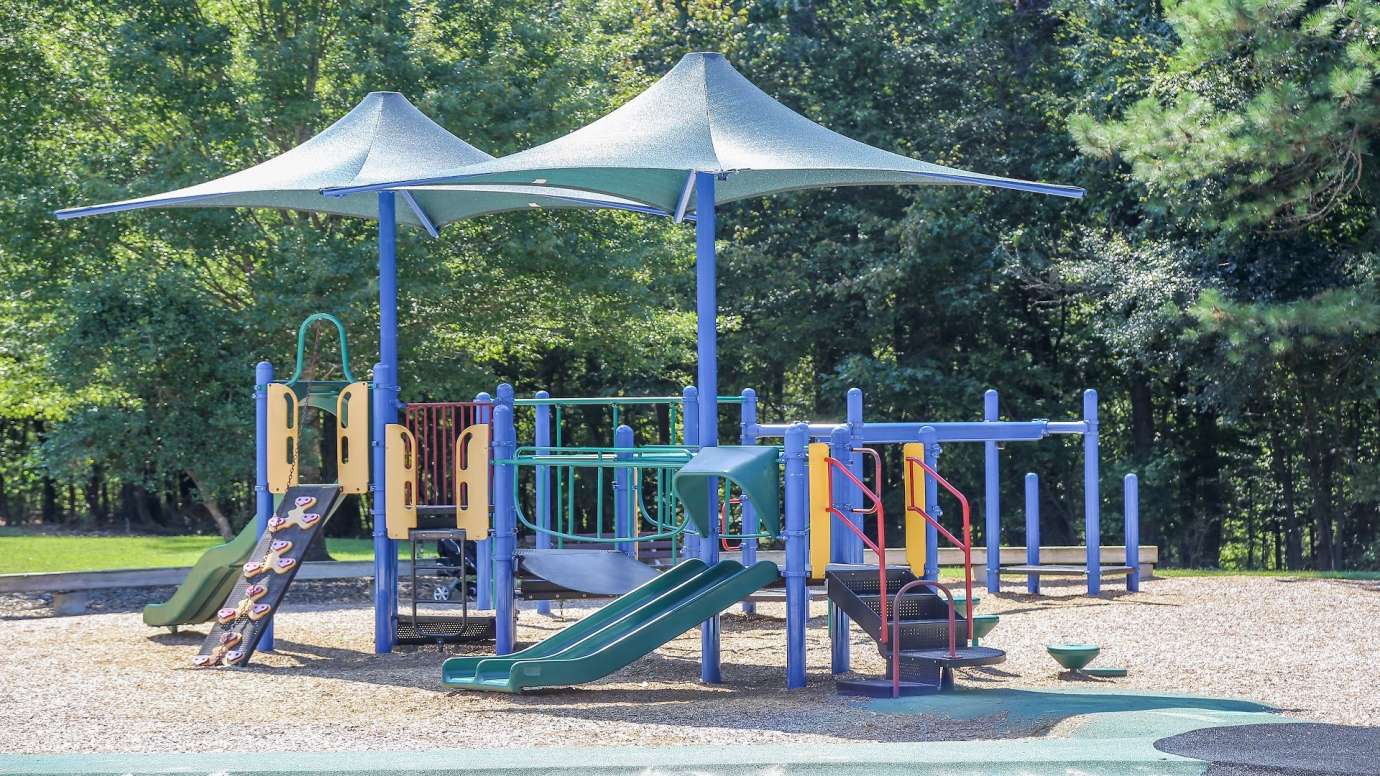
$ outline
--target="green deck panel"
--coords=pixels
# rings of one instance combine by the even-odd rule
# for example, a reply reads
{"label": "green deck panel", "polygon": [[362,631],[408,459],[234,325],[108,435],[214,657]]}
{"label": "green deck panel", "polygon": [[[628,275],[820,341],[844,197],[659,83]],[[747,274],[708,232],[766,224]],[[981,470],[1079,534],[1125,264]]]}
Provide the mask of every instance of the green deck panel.
{"label": "green deck panel", "polygon": [[725,479],[738,486],[755,508],[760,526],[773,536],[780,532],[780,470],[778,449],[771,446],[709,446],[702,449],[674,475],[673,487],[701,536],[709,535],[709,521],[718,517],[710,514],[708,482],[714,479]]}
{"label": "green deck panel", "polygon": [[257,541],[256,523],[251,520],[232,541],[211,548],[204,553],[169,600],[160,604],[150,604],[143,609],[143,620],[147,625],[159,627],[201,623],[211,620],[237,581],[240,568],[248,559]]}
{"label": "green deck panel", "polygon": [[604,609],[530,649],[509,656],[481,658],[450,658],[443,666],[443,683],[453,688],[514,693],[532,687],[576,685],[599,679],[628,665],[778,578],[779,568],[767,560],[745,568],[736,561],[722,561],[712,566],[691,559],[636,589]]}

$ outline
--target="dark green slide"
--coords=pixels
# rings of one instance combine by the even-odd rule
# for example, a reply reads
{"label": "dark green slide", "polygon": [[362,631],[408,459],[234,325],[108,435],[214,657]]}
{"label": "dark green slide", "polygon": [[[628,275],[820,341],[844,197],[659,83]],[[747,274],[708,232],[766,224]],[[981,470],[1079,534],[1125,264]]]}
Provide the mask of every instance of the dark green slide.
{"label": "dark green slide", "polygon": [[535,646],[505,657],[456,657],[446,660],[442,669],[443,683],[455,688],[516,693],[527,687],[576,685],[598,679],[628,665],[778,578],[780,572],[774,563],[763,561],[746,568],[736,561],[722,561],[710,567],[700,560],[688,560],[623,596],[597,612]]}
{"label": "dark green slide", "polygon": [[202,623],[211,620],[236,583],[242,566],[247,561],[255,546],[257,538],[255,521],[251,520],[233,541],[211,548],[199,559],[172,597],[164,603],[147,605],[143,611],[143,621],[150,626],[171,626]]}

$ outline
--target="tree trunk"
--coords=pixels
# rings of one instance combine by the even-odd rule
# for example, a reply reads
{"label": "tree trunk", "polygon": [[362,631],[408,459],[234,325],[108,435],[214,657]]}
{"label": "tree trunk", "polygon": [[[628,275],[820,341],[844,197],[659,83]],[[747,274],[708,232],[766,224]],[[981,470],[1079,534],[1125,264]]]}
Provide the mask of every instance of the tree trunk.
{"label": "tree trunk", "polygon": [[202,487],[199,479],[193,471],[187,469],[186,473],[189,478],[196,486],[198,497],[210,516],[221,536],[228,542],[234,538],[235,533],[229,520],[220,509],[214,498],[208,497],[208,491]]}
{"label": "tree trunk", "polygon": [[1131,402],[1132,426],[1132,452],[1136,461],[1145,462],[1150,458],[1154,443],[1154,424],[1152,394],[1150,383],[1143,372],[1136,367],[1129,376],[1129,390]]}
{"label": "tree trunk", "polygon": [[1270,423],[1271,453],[1272,467],[1281,486],[1283,503],[1281,507],[1284,529],[1284,568],[1291,570],[1300,570],[1304,566],[1301,536],[1296,505],[1296,487],[1290,451],[1285,449],[1285,440],[1280,428],[1283,418],[1277,417]]}

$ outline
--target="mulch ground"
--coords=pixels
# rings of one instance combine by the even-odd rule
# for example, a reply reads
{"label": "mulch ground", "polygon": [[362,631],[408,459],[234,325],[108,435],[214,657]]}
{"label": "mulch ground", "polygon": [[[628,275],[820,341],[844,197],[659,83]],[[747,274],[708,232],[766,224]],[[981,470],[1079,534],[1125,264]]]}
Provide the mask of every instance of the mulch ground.
{"label": "mulch ground", "polygon": [[[728,614],[723,619],[723,685],[698,683],[698,634],[692,631],[609,678],[575,689],[546,690],[519,696],[455,692],[439,685],[440,662],[449,654],[484,651],[481,647],[405,648],[392,655],[373,656],[368,581],[302,582],[278,617],[278,652],[258,655],[247,669],[196,671],[189,664],[206,631],[204,626],[175,633],[143,626],[137,610],[145,603],[166,598],[169,589],[126,590],[97,595],[87,616],[53,617],[43,596],[0,596],[5,647],[0,666],[0,752],[239,751],[262,749],[269,735],[274,750],[426,749],[560,745],[659,745],[959,740],[1036,734],[1043,730],[998,719],[946,719],[937,716],[878,714],[865,701],[837,696],[830,677],[823,603],[814,604],[809,638],[810,686],[801,692],[784,690],[784,610],[780,604],[760,604],[758,615]],[[984,643],[1009,651],[1004,665],[960,672],[959,686],[1151,691],[1249,699],[1272,705],[1302,720],[1360,725],[1380,725],[1380,694],[1375,693],[1375,655],[1380,654],[1380,583],[1255,577],[1210,577],[1149,580],[1141,593],[1108,592],[1090,600],[1074,586],[1048,586],[1045,598],[1020,594],[984,595],[979,612],[1001,614],[1001,623]],[[1104,651],[1094,665],[1125,666],[1130,676],[1107,681],[1062,676],[1043,645],[1071,641],[1100,643]],[[590,610],[558,608],[553,618],[539,616],[525,604],[518,639],[534,643]],[[854,632],[853,666],[859,675],[880,675],[885,667],[872,644]]]}

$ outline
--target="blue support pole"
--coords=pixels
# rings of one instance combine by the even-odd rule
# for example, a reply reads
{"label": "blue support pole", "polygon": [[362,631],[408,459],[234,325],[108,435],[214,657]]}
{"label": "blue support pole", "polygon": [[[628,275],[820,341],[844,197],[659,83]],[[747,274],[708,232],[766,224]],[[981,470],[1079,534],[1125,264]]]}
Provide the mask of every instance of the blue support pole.
{"label": "blue support pole", "polygon": [[797,422],[786,431],[784,440],[785,468],[784,509],[786,566],[784,574],[786,584],[787,674],[787,689],[803,688],[806,683],[806,658],[805,645],[808,616],[808,601],[806,584],[807,568],[807,473],[807,424]]}
{"label": "blue support pole", "polygon": [[375,651],[380,654],[390,652],[393,645],[397,590],[397,552],[394,542],[387,537],[385,508],[386,462],[384,451],[385,427],[397,420],[398,389],[397,267],[396,256],[397,229],[395,193],[384,191],[377,194],[378,219],[379,335],[380,364],[375,368],[373,440],[374,449],[373,496],[375,560]]}
{"label": "blue support pole", "polygon": [[[1038,566],[1040,562],[1040,528],[1038,484],[1038,475],[1034,473],[1026,473],[1025,481],[1026,565]],[[1027,589],[1030,594],[1040,593],[1040,579],[1038,574],[1027,574]]]}
{"label": "blue support pole", "polygon": [[[846,416],[849,435],[847,457],[848,468],[860,480],[865,482],[863,455],[853,451],[863,446],[863,393],[860,388],[852,387],[846,393]],[[865,529],[865,521],[860,511],[864,504],[863,493],[854,487],[848,487],[846,512],[855,526],[861,529]],[[860,538],[845,530],[848,550],[848,562],[858,564],[865,563],[865,545]],[[875,483],[873,488],[881,488],[881,483]]]}
{"label": "blue support pole", "polygon": [[[499,656],[513,652],[515,635],[514,620],[514,576],[516,523],[513,486],[517,467],[512,463],[496,463],[494,467],[494,535],[492,540],[494,560],[494,589],[496,626],[495,637],[495,651]],[[516,445],[512,405],[499,402],[493,410],[494,440],[494,461],[511,461]],[[502,398],[504,386],[500,386],[499,393]]]}
{"label": "blue support pole", "polygon": [[[717,363],[717,281],[715,244],[716,220],[715,177],[714,173],[696,172],[696,300],[697,322],[697,381],[700,392],[700,441],[702,446],[710,447],[718,445],[718,421],[717,404],[718,386]],[[706,683],[721,682],[720,659],[720,622],[717,614],[704,622],[701,628],[701,680]],[[719,554],[717,520],[709,519],[707,534],[700,543],[700,558],[710,565],[717,563]],[[706,485],[710,490],[708,513],[712,516],[718,513],[718,482],[712,480]]]}
{"label": "blue support pole", "polygon": [[[985,453],[984,460],[984,497],[987,589],[991,593],[1000,593],[1000,551],[1001,545],[999,471],[999,454],[997,441],[984,442]],[[984,394],[984,409],[983,418],[985,422],[998,421],[999,403],[998,391],[989,388]]]}
{"label": "blue support pole", "polygon": [[[396,551],[393,543],[387,536],[385,484],[386,460],[384,441],[385,437],[386,417],[390,408],[388,384],[388,367],[382,363],[374,364],[374,391],[373,396],[374,438],[371,442],[373,457],[373,480],[371,487],[373,510],[375,644],[376,654],[385,654],[391,651],[394,635],[393,621],[396,615]],[[391,556],[393,563],[388,563]]]}
{"label": "blue support pole", "polygon": [[1127,578],[1127,589],[1131,592],[1138,592],[1140,588],[1140,542],[1139,519],[1139,493],[1138,476],[1134,473],[1128,473],[1124,479],[1124,511],[1126,564],[1132,568]]}
{"label": "blue support pole", "polygon": [[1100,594],[1100,512],[1098,414],[1098,395],[1094,389],[1084,390],[1083,399],[1084,421],[1086,425],[1084,436],[1085,533],[1087,576],[1087,591],[1090,596]]}
{"label": "blue support pole", "polygon": [[[846,673],[850,668],[850,621],[841,609],[830,604],[831,670],[834,674]],[[831,517],[831,561],[835,563],[851,563],[852,548],[843,542],[841,537],[855,538],[847,527],[839,524],[840,516],[836,514]],[[831,468],[830,473],[833,495],[833,506],[850,519],[848,492],[854,488],[841,473]],[[840,461],[847,461],[850,435],[848,427],[841,424],[835,428],[830,437],[830,457]]]}
{"label": "blue support pole", "polygon": [[[633,484],[633,469],[630,467],[614,469],[615,537],[633,537],[635,514],[632,502]],[[616,448],[632,448],[635,443],[633,428],[621,423],[615,430],[613,443]],[[636,557],[636,543],[629,540],[617,542],[614,548],[631,558]],[[631,460],[631,453],[620,452],[615,455],[619,460]]]}
{"label": "blue support pole", "polygon": [[[491,536],[484,540],[476,542],[476,557],[475,562],[476,574],[475,587],[476,607],[481,610],[493,609],[492,596],[493,585],[492,581],[493,559],[492,548],[493,544]],[[475,396],[475,402],[479,405],[491,405],[493,401],[491,395],[486,392],[481,392]],[[477,407],[477,416],[493,419],[493,409],[484,410]],[[490,494],[497,505],[496,489]],[[499,458],[495,453],[490,460]],[[496,524],[492,527],[496,530]]]}
{"label": "blue support pole", "polygon": [[[535,469],[536,485],[536,511],[537,525],[544,529],[551,529],[551,477],[550,466],[538,465]],[[551,442],[551,407],[547,404],[536,404],[535,409],[535,418],[534,441],[538,454],[550,453],[549,446]],[[538,530],[535,539],[535,546],[539,549],[550,549],[552,537]],[[551,615],[551,605],[549,600],[539,600],[536,604],[536,611],[543,615]],[[535,397],[540,400],[550,399],[550,394],[545,390],[536,392]]]}
{"label": "blue support pole", "polygon": [[[757,441],[755,429],[757,421],[757,403],[755,390],[749,388],[742,391],[742,402],[740,406],[740,444],[745,445],[755,445]],[[754,536],[759,531],[755,508],[743,493],[741,512],[742,535],[746,537]],[[758,540],[745,538],[741,543],[741,562],[746,568],[757,561]],[[745,600],[742,604],[742,611],[746,614],[755,614],[755,602]]]}
{"label": "blue support pole", "polygon": [[[682,396],[684,431],[683,442],[686,446],[693,447],[700,445],[700,424],[698,390],[695,386],[688,386],[683,389]],[[697,530],[692,523],[688,523],[683,536],[682,558],[699,558],[699,538]]]}
{"label": "blue support pole", "polygon": [[[267,524],[274,511],[274,499],[268,488],[268,424],[267,385],[274,379],[274,369],[269,361],[261,361],[256,365],[254,390],[256,423],[255,451],[256,473],[255,495],[256,507],[256,534],[260,539],[267,530]],[[272,651],[274,647],[274,625],[271,617],[262,634],[258,647],[260,651]]]}
{"label": "blue support pole", "polygon": [[[926,557],[923,578],[929,580],[937,580],[939,573],[938,530],[927,522],[926,529]],[[941,450],[936,429],[931,426],[925,426],[920,431],[920,437],[924,447],[926,464],[938,472],[938,458]],[[925,478],[926,510],[936,521],[941,521],[943,512],[939,503],[938,484],[936,480],[926,474]]]}

